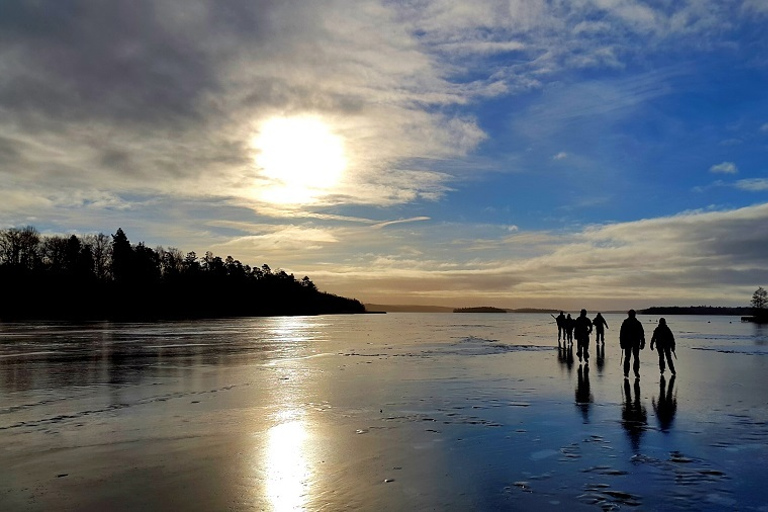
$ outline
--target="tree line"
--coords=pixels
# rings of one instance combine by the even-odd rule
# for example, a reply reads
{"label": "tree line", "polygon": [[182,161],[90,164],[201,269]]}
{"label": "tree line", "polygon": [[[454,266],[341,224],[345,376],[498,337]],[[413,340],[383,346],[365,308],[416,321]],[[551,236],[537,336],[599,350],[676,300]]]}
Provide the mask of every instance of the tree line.
{"label": "tree line", "polygon": [[111,235],[100,234],[79,236],[43,236],[32,226],[0,230],[0,320],[41,318],[70,320],[191,318],[233,316],[299,315],[338,313],[362,313],[366,310],[359,301],[319,291],[308,276],[298,279],[282,270],[273,270],[267,265],[252,267],[229,256],[223,259],[209,251],[201,258],[194,252],[185,253],[174,247],[149,248],[142,242],[133,245],[121,228]]}

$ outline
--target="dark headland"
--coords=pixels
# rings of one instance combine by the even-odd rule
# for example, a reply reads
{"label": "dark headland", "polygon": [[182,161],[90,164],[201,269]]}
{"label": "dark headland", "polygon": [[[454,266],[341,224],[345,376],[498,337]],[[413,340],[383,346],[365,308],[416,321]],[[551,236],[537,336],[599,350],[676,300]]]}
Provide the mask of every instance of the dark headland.
{"label": "dark headland", "polygon": [[175,248],[149,248],[142,242],[132,245],[121,228],[114,235],[56,236],[41,236],[34,227],[0,229],[0,282],[4,291],[0,296],[0,320],[42,319],[63,320],[146,320],[258,316],[366,313],[365,307],[359,301],[320,291],[308,276],[298,279],[283,270],[273,270],[267,265],[252,267],[228,256],[224,259],[208,251],[201,258],[194,252],[183,253]]}

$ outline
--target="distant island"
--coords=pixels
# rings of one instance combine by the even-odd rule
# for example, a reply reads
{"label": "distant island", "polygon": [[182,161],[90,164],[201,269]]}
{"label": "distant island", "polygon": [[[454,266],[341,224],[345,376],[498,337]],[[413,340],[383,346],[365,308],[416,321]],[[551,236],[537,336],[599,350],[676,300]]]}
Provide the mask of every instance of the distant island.
{"label": "distant island", "polygon": [[183,253],[175,248],[149,248],[142,242],[132,245],[121,228],[114,235],[56,236],[41,236],[34,227],[0,229],[0,281],[4,290],[0,297],[0,320],[42,319],[63,320],[139,320],[353,313],[365,313],[366,309],[360,301],[319,291],[308,276],[298,279],[282,270],[273,270],[267,265],[252,267],[228,256],[224,259],[209,252],[199,258],[195,252]]}
{"label": "distant island", "polygon": [[398,313],[402,312],[417,313],[452,313],[454,308],[441,306],[405,305],[377,304],[371,303],[365,303],[364,306],[368,312],[379,312]]}
{"label": "distant island", "polygon": [[708,306],[689,306],[685,307],[671,306],[660,307],[656,306],[645,309],[639,310],[638,313],[646,315],[707,315],[740,316],[752,314],[753,308],[749,307],[730,307]]}
{"label": "distant island", "polygon": [[493,307],[483,306],[485,307],[475,307],[457,308],[452,311],[455,313],[507,313],[507,310]]}

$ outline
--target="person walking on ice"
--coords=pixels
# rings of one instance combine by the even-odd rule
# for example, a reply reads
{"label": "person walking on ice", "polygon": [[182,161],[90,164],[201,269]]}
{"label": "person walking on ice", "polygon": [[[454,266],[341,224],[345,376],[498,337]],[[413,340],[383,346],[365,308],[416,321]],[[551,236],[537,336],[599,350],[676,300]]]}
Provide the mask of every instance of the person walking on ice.
{"label": "person walking on ice", "polygon": [[599,312],[593,320],[592,322],[595,328],[596,334],[596,343],[599,342],[605,343],[604,328],[608,328],[607,322],[604,318],[600,312]]}
{"label": "person walking on ice", "polygon": [[639,355],[639,351],[644,349],[645,343],[644,329],[640,321],[636,317],[636,311],[632,309],[628,311],[628,317],[623,321],[620,331],[620,346],[624,352],[624,363],[623,367],[624,375],[624,379],[628,378],[630,366],[630,356],[634,356],[634,361],[633,368],[636,379],[640,378],[639,370],[640,366]]}
{"label": "person walking on ice", "polygon": [[589,354],[588,350],[589,346],[589,336],[592,331],[592,322],[587,316],[587,311],[583,308],[580,312],[580,316],[574,321],[574,333],[577,344],[577,355],[580,361],[581,361],[583,353],[584,360],[588,363],[589,358]]}
{"label": "person walking on ice", "polygon": [[555,319],[558,329],[558,344],[560,341],[562,335],[562,339],[565,343],[567,341],[566,334],[566,318],[563,311],[560,311],[559,315]]}
{"label": "person walking on ice", "polygon": [[654,351],[654,344],[656,348],[659,358],[659,365],[660,373],[663,374],[665,370],[665,359],[668,364],[671,374],[676,376],[676,372],[672,356],[675,351],[675,341],[674,336],[667,324],[665,318],[660,318],[659,323],[654,332],[650,344],[650,349]]}

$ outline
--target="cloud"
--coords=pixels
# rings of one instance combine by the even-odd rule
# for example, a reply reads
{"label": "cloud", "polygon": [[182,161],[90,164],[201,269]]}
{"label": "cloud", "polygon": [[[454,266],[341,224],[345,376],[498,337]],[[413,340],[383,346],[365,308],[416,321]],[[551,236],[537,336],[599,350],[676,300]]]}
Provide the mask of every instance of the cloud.
{"label": "cloud", "polygon": [[554,161],[555,160],[562,160],[567,158],[568,156],[569,155],[565,152],[560,152],[553,156]]}
{"label": "cloud", "polygon": [[269,231],[259,234],[234,238],[224,243],[216,245],[212,249],[240,252],[261,253],[280,252],[298,250],[315,250],[327,244],[333,244],[339,242],[332,232],[327,229],[289,225],[285,226],[270,226]]}
{"label": "cloud", "polygon": [[430,220],[430,217],[420,216],[421,217],[416,217],[405,219],[400,219],[379,223],[373,226],[373,227],[378,229],[389,226],[393,225],[413,222],[426,221]]}
{"label": "cloud", "polygon": [[768,123],[766,123],[761,126],[760,130],[764,132],[768,132]]}
{"label": "cloud", "polygon": [[768,4],[761,0],[746,0],[743,4],[743,9],[751,14],[753,13],[760,14],[768,14]]}
{"label": "cloud", "polygon": [[[429,105],[463,104],[465,93],[445,79],[442,71],[405,30],[394,22],[392,13],[375,2],[360,2],[351,10],[342,2],[327,2],[321,7],[296,2],[230,1],[225,9],[210,1],[154,2],[143,0],[96,5],[66,1],[5,4],[0,10],[0,24],[7,50],[0,57],[0,107],[5,121],[0,131],[0,159],[10,162],[0,172],[30,179],[45,177],[52,188],[77,187],[80,181],[99,189],[188,196],[242,196],[243,182],[258,187],[250,143],[261,118],[310,112],[321,116],[345,137],[355,166],[349,176],[350,189],[340,189],[329,201],[386,204],[440,197],[450,176],[432,173],[429,168],[406,170],[401,164],[414,157],[438,159],[464,156],[486,137],[471,117],[431,111]],[[424,190],[418,188],[427,174],[430,178]],[[350,188],[362,182],[366,186],[353,192]]]}
{"label": "cloud", "polygon": [[732,162],[723,162],[716,165],[711,166],[709,170],[713,173],[736,174],[738,170],[737,166]]}
{"label": "cloud", "polygon": [[[531,306],[579,308],[586,304],[593,308],[612,309],[660,304],[746,304],[754,287],[768,280],[768,271],[764,264],[768,243],[768,203],[730,211],[693,211],[662,218],[591,226],[571,233],[523,232],[501,238],[483,237],[483,226],[445,226],[446,233],[479,233],[477,237],[456,237],[441,259],[439,250],[423,248],[418,259],[386,252],[386,257],[374,256],[350,264],[338,273],[329,268],[316,268],[309,274],[323,276],[322,282],[334,283],[334,291],[350,293],[365,301],[455,305],[489,303],[505,307]],[[475,251],[475,243],[485,241],[482,252]],[[445,236],[439,225],[429,229]],[[570,298],[577,289],[578,299]],[[516,254],[515,247],[524,251]]]}
{"label": "cloud", "polygon": [[761,191],[768,191],[768,179],[762,178],[756,178],[754,179],[750,179],[738,180],[735,185],[736,188],[743,190],[758,192]]}
{"label": "cloud", "polygon": [[[213,0],[161,1],[142,0],[84,3],[73,0],[41,0],[37,2],[5,2],[0,9],[0,71],[0,112],[5,120],[0,130],[0,173],[31,183],[44,181],[54,190],[90,187],[112,195],[115,191],[181,197],[217,197],[261,207],[248,189],[260,186],[249,143],[264,118],[311,113],[323,117],[346,141],[352,163],[347,183],[321,205],[365,204],[388,205],[439,199],[457,178],[450,173],[435,173],[443,162],[464,158],[475,150],[488,136],[464,107],[485,99],[540,88],[568,69],[588,67],[619,68],[638,50],[637,39],[644,39],[643,52],[676,36],[675,44],[698,45],[701,39],[693,36],[721,29],[720,20],[737,17],[737,10],[712,1],[653,7],[633,1],[552,4],[542,1],[501,3],[485,0],[467,4],[450,0],[398,3],[361,0],[352,10],[346,1],[229,0],[225,8]],[[548,127],[569,119],[626,110],[667,92],[660,76],[651,74],[605,87],[591,82],[553,96],[555,106],[532,113]],[[260,211],[279,216],[285,212],[266,206]]]}

